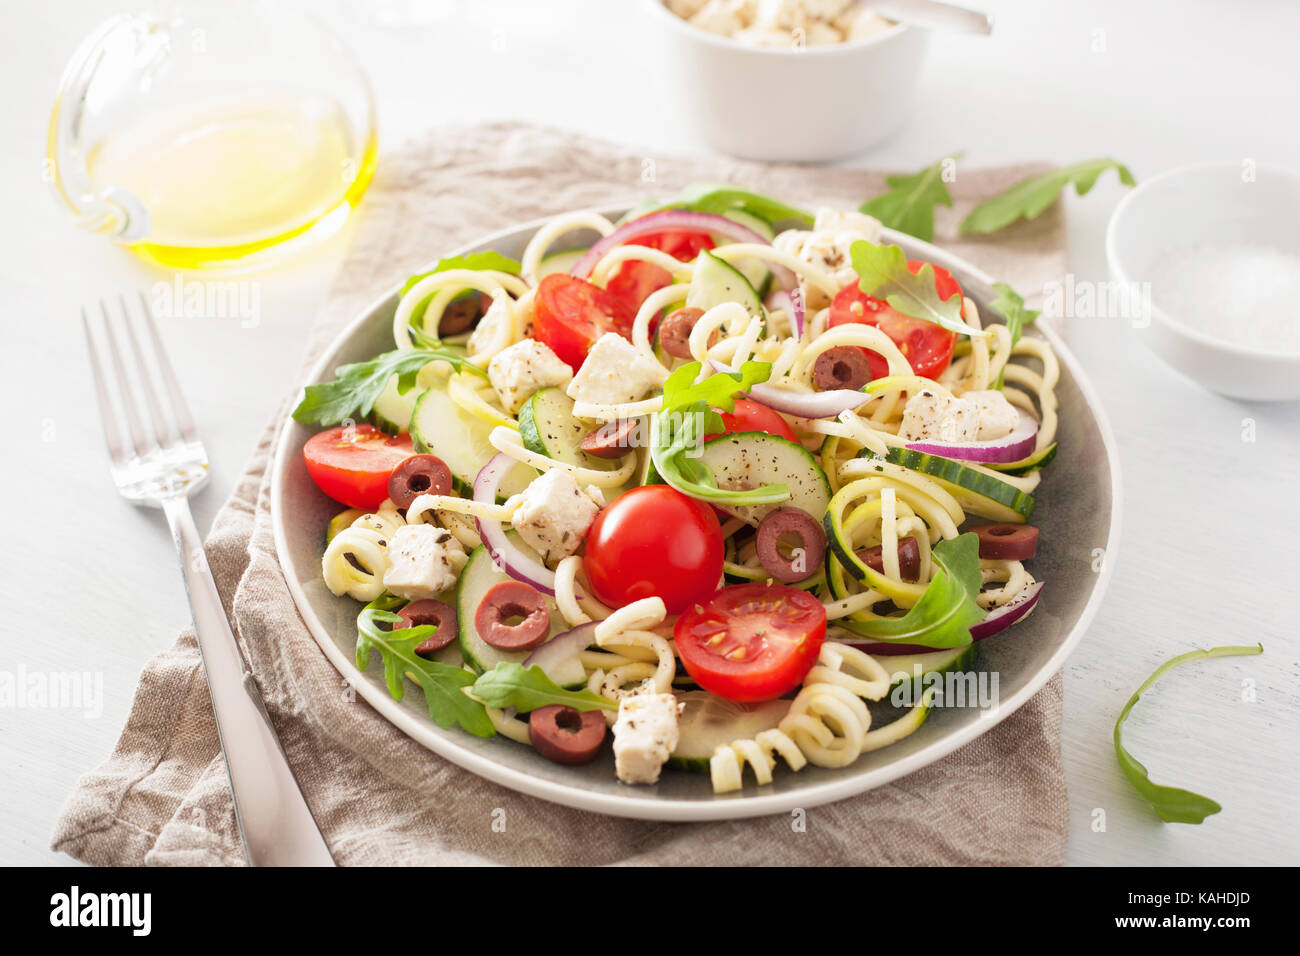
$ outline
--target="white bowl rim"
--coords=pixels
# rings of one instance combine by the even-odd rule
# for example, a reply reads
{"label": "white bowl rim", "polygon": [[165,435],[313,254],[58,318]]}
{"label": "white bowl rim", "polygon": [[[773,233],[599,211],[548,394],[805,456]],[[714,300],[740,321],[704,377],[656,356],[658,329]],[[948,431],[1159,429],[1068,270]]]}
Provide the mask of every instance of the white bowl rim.
{"label": "white bowl rim", "polygon": [[846,54],[889,41],[913,29],[904,23],[895,23],[887,29],[867,37],[837,43],[799,48],[765,47],[739,41],[713,33],[691,24],[668,9],[664,0],[642,0],[647,5],[659,8],[659,14],[674,22],[674,28],[681,30],[691,38],[732,51],[745,51],[761,55],[788,57],[830,56]]}
{"label": "white bowl rim", "polygon": [[[1122,266],[1117,248],[1123,218],[1133,204],[1151,191],[1153,187],[1184,176],[1211,170],[1240,169],[1240,161],[1223,160],[1194,163],[1169,169],[1141,182],[1120,201],[1112,213],[1107,226],[1105,242],[1106,257],[1110,271],[1116,280],[1127,286],[1131,284],[1130,273]],[[1181,321],[1151,301],[1150,306],[1152,317],[1172,331],[1208,348],[1249,359],[1261,359],[1271,363],[1300,363],[1300,352],[1285,352],[1232,342],[1212,336]],[[1255,169],[1300,181],[1300,170],[1278,164],[1256,162]]]}
{"label": "white bowl rim", "polygon": [[[284,562],[288,548],[283,517],[275,506],[282,496],[294,420],[288,415],[277,434],[271,481],[272,528],[281,572],[302,619],[325,656],[365,700],[396,727],[427,748],[471,772],[516,791],[581,810],[643,820],[688,821],[731,820],[776,814],[827,804],[863,793],[928,766],[991,729],[1026,703],[1057,672],[1081,640],[1098,611],[1117,560],[1122,512],[1122,487],[1117,444],[1103,406],[1078,361],[1053,330],[1046,326],[1035,329],[1048,340],[1058,358],[1068,369],[1096,423],[1112,476],[1110,526],[1096,583],[1075,624],[1055,652],[1016,694],[993,705],[980,719],[915,752],[883,766],[855,773],[846,769],[843,778],[784,793],[745,793],[741,799],[660,800],[637,796],[634,787],[615,794],[603,794],[535,777],[464,748],[452,733],[445,738],[433,732],[433,723],[406,709],[356,668],[355,661],[339,649]],[[330,356],[340,343],[356,335],[378,310],[401,290],[397,282],[335,336],[303,380],[312,383],[332,373]],[[972,277],[989,289],[994,280],[981,270],[953,254],[910,236],[886,228],[881,234],[886,241],[915,243],[932,263]],[[527,229],[535,231],[553,218],[548,216],[492,232],[443,255],[461,255]],[[637,197],[628,203],[608,205],[596,210],[615,217],[635,205]]]}

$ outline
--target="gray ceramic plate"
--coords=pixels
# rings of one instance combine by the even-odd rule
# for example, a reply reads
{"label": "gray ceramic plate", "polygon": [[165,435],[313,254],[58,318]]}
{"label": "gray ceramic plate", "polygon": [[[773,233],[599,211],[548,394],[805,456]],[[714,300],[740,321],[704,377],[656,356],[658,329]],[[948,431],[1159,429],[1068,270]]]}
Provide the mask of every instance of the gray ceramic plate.
{"label": "gray ceramic plate", "polygon": [[[702,820],[759,816],[827,803],[864,792],[934,762],[988,730],[1027,701],[1061,665],[1084,634],[1099,605],[1115,558],[1120,510],[1120,487],[1115,442],[1094,392],[1070,352],[1049,329],[1032,329],[1049,340],[1061,362],[1059,453],[1041,484],[1034,520],[1043,533],[1032,572],[1046,583],[1038,608],[1026,621],[980,644],[981,666],[999,674],[999,702],[990,709],[936,709],[916,733],[895,745],[863,756],[850,768],[835,770],[807,767],[797,774],[779,767],[772,785],[758,787],[748,780],[744,790],[715,797],[707,775],[667,769],[657,786],[624,786],[616,780],[609,755],[581,768],[552,764],[528,748],[502,738],[480,739],[453,728],[445,731],[429,719],[419,692],[413,688],[399,704],[388,695],[377,662],[364,674],[354,662],[356,602],[330,594],[320,579],[320,557],[326,525],[339,506],[318,491],[302,464],[301,447],[314,430],[288,420],[280,436],[273,466],[272,515],[280,563],[306,626],[334,666],[377,711],[421,744],[471,771],[513,789],[573,807],[626,817],[672,820]],[[309,383],[332,379],[335,367],[393,349],[391,323],[398,292],[393,288],[356,319],[327,350],[310,374]],[[970,265],[924,242],[886,231],[887,240],[901,245],[909,255],[947,267],[982,308],[991,300],[990,278]],[[454,254],[490,248],[517,257],[541,222],[494,234]],[[577,236],[573,246],[591,242],[591,237]],[[1097,549],[1105,549],[1106,562],[1097,562]],[[612,219],[622,214],[621,208],[605,211]]]}

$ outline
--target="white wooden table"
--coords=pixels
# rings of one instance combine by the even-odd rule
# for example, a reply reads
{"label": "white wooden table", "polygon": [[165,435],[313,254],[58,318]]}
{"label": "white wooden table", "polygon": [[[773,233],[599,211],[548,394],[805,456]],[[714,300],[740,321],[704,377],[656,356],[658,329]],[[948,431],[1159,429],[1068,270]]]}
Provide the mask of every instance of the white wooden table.
{"label": "white wooden table", "polygon": [[[1071,863],[1300,863],[1300,829],[1291,825],[1300,735],[1300,588],[1294,583],[1300,525],[1300,405],[1249,405],[1214,397],[1156,362],[1121,320],[1079,318],[1070,338],[1099,391],[1119,438],[1125,485],[1123,541],[1109,595],[1090,632],[1069,663],[1062,744],[1071,797]],[[3,39],[0,180],[7,226],[0,241],[4,280],[4,395],[10,434],[0,485],[15,532],[6,562],[0,671],[102,673],[102,713],[15,706],[0,715],[0,863],[67,863],[47,848],[53,818],[76,778],[106,756],[125,717],[137,672],[189,619],[164,522],[121,503],[109,485],[75,310],[103,294],[145,288],[160,276],[104,240],[80,235],[47,194],[40,175],[45,126],[60,70],[82,34],[119,5],[111,0],[69,0],[11,6]],[[855,162],[882,168],[913,168],[960,147],[971,165],[1115,155],[1142,177],[1182,163],[1213,159],[1295,162],[1300,142],[1293,126],[1298,8],[1281,0],[1229,7],[1205,2],[1164,5],[1105,0],[1085,9],[1024,1],[986,3],[1000,18],[994,39],[936,38],[916,107],[916,120],[890,144]],[[654,103],[656,59],[630,5],[593,0],[411,3],[335,0],[314,5],[347,34],[371,72],[380,108],[382,145],[389,147],[435,123],[507,118],[534,119],[647,146],[647,156],[696,148]],[[304,260],[262,276],[262,322],[251,330],[230,319],[169,320],[163,329],[215,462],[213,486],[198,500],[199,524],[206,526],[298,369],[303,340],[348,242],[347,231]],[[1226,808],[1199,827],[1161,825],[1119,777],[1109,739],[1114,718],[1129,694],[1160,660],[1192,647],[1260,640],[1265,656],[1200,664],[1171,675],[1145,699],[1129,723],[1128,740],[1158,780],[1208,793]],[[1079,281],[1105,279],[1102,231],[1121,190],[1106,180],[1084,201],[1068,201],[1073,268]],[[415,25],[394,23],[416,9]]]}

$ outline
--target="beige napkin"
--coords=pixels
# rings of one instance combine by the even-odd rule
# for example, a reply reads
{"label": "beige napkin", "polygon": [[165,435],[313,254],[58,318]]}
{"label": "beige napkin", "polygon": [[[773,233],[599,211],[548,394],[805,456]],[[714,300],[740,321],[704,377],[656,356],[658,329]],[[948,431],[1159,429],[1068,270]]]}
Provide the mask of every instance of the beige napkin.
{"label": "beige napkin", "polygon": [[[1067,802],[1059,750],[1062,686],[1059,674],[1019,712],[957,752],[895,783],[835,804],[809,810],[802,832],[785,815],[723,823],[671,824],[618,819],[562,807],[500,787],[453,765],[404,736],[352,693],[318,649],[296,612],[277,563],[269,520],[267,464],[282,408],[217,518],[207,542],[208,558],[285,750],[339,864],[1060,864],[1066,848]],[[386,155],[363,209],[361,228],[309,346],[314,355],[375,295],[442,253],[481,234],[544,215],[646,195],[669,195],[691,180],[731,180],[808,206],[823,200],[851,207],[884,187],[881,173],[661,156],[537,127],[500,124],[443,130]],[[80,780],[57,824],[52,847],[92,864],[231,865],[243,863],[224,766],[192,628],[151,661],[142,673],[128,722],[110,759]],[[958,208],[940,211],[938,241],[1024,291],[1037,290],[1064,271],[1064,229],[1058,209],[988,240],[953,240],[954,225],[971,205],[1032,171],[1034,167],[961,172],[951,187]]]}

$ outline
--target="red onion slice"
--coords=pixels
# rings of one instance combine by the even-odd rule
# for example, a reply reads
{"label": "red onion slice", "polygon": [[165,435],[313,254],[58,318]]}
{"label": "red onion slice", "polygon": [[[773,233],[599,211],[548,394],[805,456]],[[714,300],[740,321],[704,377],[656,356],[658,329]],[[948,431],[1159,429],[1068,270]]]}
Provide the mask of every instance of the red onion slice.
{"label": "red onion slice", "polygon": [[576,656],[582,651],[596,643],[595,631],[597,622],[592,621],[555,636],[535,650],[523,663],[525,669],[538,665],[548,674],[553,673],[552,668],[564,660]]}
{"label": "red onion slice", "polygon": [[[1001,632],[1026,616],[1036,605],[1044,582],[1036,582],[1022,589],[1006,604],[994,610],[982,621],[972,626],[970,630],[973,641],[980,641]],[[865,653],[882,656],[893,656],[932,653],[939,649],[923,645],[873,642],[875,643],[845,642]]]}
{"label": "red onion slice", "polygon": [[1030,455],[1036,447],[1039,422],[1022,409],[1017,409],[1019,418],[1016,426],[1008,436],[988,441],[964,442],[920,441],[907,443],[906,447],[911,450],[957,460],[971,461],[977,463],[993,463],[1016,462]]}
{"label": "red onion slice", "polygon": [[[586,279],[598,261],[611,249],[647,234],[665,230],[678,229],[720,235],[738,242],[770,245],[769,241],[760,234],[733,220],[721,215],[675,210],[668,210],[639,217],[621,226],[595,243],[578,261],[571,270],[571,275]],[[782,285],[792,288],[796,282],[794,275],[788,268],[777,263],[767,264]]]}
{"label": "red onion slice", "polygon": [[[511,577],[528,584],[551,596],[555,595],[555,574],[539,562],[525,555],[511,542],[499,521],[475,518],[478,534],[491,555],[495,564]],[[475,479],[473,491],[473,500],[495,505],[500,484],[516,462],[505,453],[498,453],[480,470]]]}
{"label": "red onion slice", "polygon": [[805,319],[805,314],[802,303],[802,295],[796,297],[784,289],[777,289],[768,295],[764,304],[769,311],[779,309],[786,311],[791,317],[795,339],[802,339]]}
{"label": "red onion slice", "polygon": [[[809,419],[834,418],[843,411],[856,408],[870,400],[873,396],[863,392],[841,389],[809,393],[797,393],[764,384],[756,384],[750,388],[747,394],[752,400],[778,411]],[[715,360],[709,360],[715,371],[736,374],[735,369]]]}

